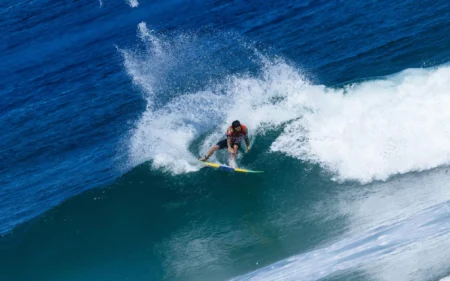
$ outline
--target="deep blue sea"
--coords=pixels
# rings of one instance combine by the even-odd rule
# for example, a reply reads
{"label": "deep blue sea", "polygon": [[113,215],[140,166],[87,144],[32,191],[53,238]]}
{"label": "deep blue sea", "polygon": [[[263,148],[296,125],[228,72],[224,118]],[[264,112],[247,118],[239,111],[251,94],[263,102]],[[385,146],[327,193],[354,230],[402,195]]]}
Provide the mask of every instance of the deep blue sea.
{"label": "deep blue sea", "polygon": [[[369,280],[405,281],[450,280],[450,132],[450,2],[442,0],[368,1],[325,1],[161,0],[76,1],[21,0],[0,2],[0,281],[134,281],[172,280],[203,281],[228,280]],[[248,127],[252,149],[237,156],[238,167],[265,171],[261,174],[232,173],[204,167],[198,158],[223,137],[227,128],[236,118]],[[209,161],[227,164],[228,152],[220,150]]]}

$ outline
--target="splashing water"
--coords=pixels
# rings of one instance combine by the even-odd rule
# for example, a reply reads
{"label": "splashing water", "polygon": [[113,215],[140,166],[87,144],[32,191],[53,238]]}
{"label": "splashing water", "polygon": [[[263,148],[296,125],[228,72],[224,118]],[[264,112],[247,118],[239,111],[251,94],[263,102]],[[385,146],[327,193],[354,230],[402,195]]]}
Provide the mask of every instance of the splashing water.
{"label": "splashing water", "polygon": [[[205,46],[212,43],[197,35],[157,36],[142,23],[138,26],[138,35],[146,49],[136,51],[126,50],[122,51],[125,66],[134,83],[143,89],[147,103],[147,108],[136,125],[130,144],[130,153],[133,165],[152,160],[155,167],[164,168],[174,173],[181,173],[198,170],[197,157],[190,148],[192,144],[204,150],[217,141],[232,120],[238,119],[245,123],[254,137],[269,130],[283,126],[284,130],[271,146],[269,150],[282,152],[303,161],[317,163],[335,175],[334,180],[355,180],[366,183],[376,180],[384,180],[395,174],[425,170],[447,164],[450,160],[450,114],[447,109],[450,105],[450,67],[444,66],[434,69],[409,69],[395,75],[360,83],[351,84],[341,88],[332,88],[310,83],[302,72],[281,58],[270,58],[243,44],[232,52],[252,53],[249,65],[258,71],[252,72],[230,73],[219,67],[222,61],[209,61],[215,50],[208,50]],[[207,79],[199,80],[182,79],[190,72],[206,74]],[[184,89],[174,92],[174,85]],[[204,140],[197,139],[200,135],[207,134]],[[215,49],[224,48],[223,44]],[[240,54],[229,53],[236,57]]]}

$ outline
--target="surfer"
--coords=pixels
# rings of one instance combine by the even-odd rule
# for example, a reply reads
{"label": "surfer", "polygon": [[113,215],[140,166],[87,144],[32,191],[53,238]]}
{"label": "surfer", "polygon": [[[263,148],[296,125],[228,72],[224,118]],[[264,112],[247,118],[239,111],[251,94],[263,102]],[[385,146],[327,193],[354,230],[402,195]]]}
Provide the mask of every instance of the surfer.
{"label": "surfer", "polygon": [[226,134],[226,138],[220,141],[212,147],[204,157],[200,158],[200,161],[205,161],[209,159],[217,150],[227,148],[231,155],[230,158],[230,163],[234,163],[234,160],[237,154],[242,141],[244,138],[246,145],[246,153],[250,150],[251,146],[250,145],[250,141],[248,137],[248,131],[246,126],[242,124],[237,120],[232,122],[232,124],[227,130]]}

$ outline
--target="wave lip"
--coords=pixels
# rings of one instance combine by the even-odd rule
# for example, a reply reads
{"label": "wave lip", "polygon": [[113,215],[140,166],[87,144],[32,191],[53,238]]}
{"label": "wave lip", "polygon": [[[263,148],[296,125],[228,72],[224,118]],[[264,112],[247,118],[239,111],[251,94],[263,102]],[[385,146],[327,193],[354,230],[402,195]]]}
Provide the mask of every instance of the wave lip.
{"label": "wave lip", "polygon": [[316,101],[307,104],[312,110],[303,112],[302,117],[290,123],[272,146],[272,151],[279,151],[301,160],[316,163],[334,173],[336,180],[355,180],[365,184],[374,180],[385,180],[393,175],[432,169],[450,163],[450,114],[448,110],[450,103],[450,67],[444,66],[435,69],[409,69],[395,75],[372,81],[349,85],[341,89],[326,88],[315,97]]}

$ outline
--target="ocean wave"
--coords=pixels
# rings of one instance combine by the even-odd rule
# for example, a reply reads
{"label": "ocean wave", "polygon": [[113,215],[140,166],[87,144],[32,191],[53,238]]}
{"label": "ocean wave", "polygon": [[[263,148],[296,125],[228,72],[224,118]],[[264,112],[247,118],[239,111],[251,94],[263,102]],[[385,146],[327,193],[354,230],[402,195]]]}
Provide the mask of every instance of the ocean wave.
{"label": "ocean wave", "polygon": [[[135,165],[151,159],[155,168],[162,168],[174,173],[194,172],[199,168],[196,152],[203,153],[220,138],[231,121],[238,119],[248,126],[253,139],[263,136],[269,130],[280,129],[284,130],[271,145],[269,152],[281,152],[302,161],[320,165],[333,175],[334,180],[367,183],[376,180],[385,180],[394,175],[431,169],[447,164],[450,160],[450,149],[447,144],[450,139],[450,115],[446,109],[450,104],[450,67],[446,66],[430,69],[409,69],[394,75],[335,88],[311,83],[302,71],[283,58],[266,56],[242,43],[235,42],[239,47],[236,51],[252,53],[252,66],[258,71],[224,74],[214,68],[218,65],[207,61],[211,56],[196,36],[180,35],[175,40],[156,35],[142,22],[138,29],[139,38],[145,46],[145,51],[122,50],[125,66],[136,85],[142,88],[148,105],[135,127],[130,143],[130,162]],[[201,89],[193,90],[195,81],[188,81],[188,86],[163,104],[158,93],[173,91],[173,85],[161,87],[161,83],[176,72],[188,75],[182,68],[188,54],[193,57],[198,54],[197,63],[204,66],[204,73],[217,71],[216,76],[223,74],[221,79],[204,79]],[[204,140],[197,140],[201,134],[206,134]]]}

